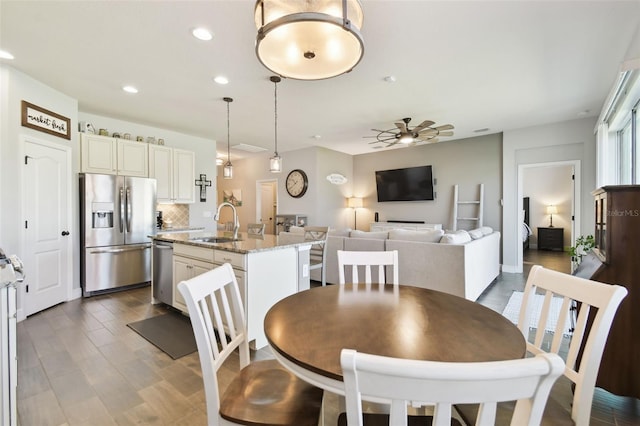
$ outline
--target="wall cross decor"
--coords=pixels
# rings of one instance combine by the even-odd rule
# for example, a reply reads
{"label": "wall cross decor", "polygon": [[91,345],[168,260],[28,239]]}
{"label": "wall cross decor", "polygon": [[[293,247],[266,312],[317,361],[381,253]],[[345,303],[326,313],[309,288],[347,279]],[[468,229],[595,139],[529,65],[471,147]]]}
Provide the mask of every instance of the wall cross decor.
{"label": "wall cross decor", "polygon": [[195,181],[195,185],[200,187],[200,199],[201,203],[206,201],[206,187],[211,186],[212,186],[212,182],[211,181],[206,179],[206,174],[200,174],[200,179]]}

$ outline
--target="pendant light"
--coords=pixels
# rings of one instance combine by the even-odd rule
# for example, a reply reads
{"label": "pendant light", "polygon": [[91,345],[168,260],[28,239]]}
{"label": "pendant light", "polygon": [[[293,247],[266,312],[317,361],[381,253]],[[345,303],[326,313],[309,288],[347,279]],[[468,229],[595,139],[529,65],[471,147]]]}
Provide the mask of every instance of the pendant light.
{"label": "pendant light", "polygon": [[270,158],[270,171],[273,173],[280,173],[282,170],[282,158],[278,155],[277,140],[277,85],[282,79],[278,76],[273,76],[269,78],[274,84],[274,133],[275,149],[274,156]]}
{"label": "pendant light", "polygon": [[364,53],[364,42],[360,32],[363,21],[363,10],[359,0],[333,0],[311,1],[275,0],[257,0],[254,11],[255,26],[258,30],[255,49],[259,61],[272,72],[283,77],[304,80],[317,80],[331,78],[350,71],[359,63]]}
{"label": "pendant light", "polygon": [[229,97],[224,97],[223,99],[227,104],[227,150],[228,152],[227,161],[224,166],[223,171],[223,179],[233,179],[233,167],[230,160],[230,139],[229,135],[230,135],[229,104],[234,100]]}

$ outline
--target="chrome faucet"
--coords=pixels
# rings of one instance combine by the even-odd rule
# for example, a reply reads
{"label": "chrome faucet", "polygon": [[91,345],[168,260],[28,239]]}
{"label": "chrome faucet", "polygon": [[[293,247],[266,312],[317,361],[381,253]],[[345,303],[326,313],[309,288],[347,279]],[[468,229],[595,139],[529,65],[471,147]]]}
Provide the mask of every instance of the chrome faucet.
{"label": "chrome faucet", "polygon": [[230,207],[232,209],[233,213],[234,226],[233,231],[233,237],[236,241],[238,239],[239,221],[237,213],[237,211],[234,205],[228,202],[223,202],[218,206],[217,211],[214,217],[214,220],[219,221],[220,213],[222,208],[226,206]]}

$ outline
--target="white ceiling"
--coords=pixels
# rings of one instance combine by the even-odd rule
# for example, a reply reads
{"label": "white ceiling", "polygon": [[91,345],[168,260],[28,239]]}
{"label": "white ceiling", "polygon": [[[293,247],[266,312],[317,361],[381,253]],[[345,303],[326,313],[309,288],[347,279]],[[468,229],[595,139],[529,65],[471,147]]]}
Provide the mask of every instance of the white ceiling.
{"label": "white ceiling", "polygon": [[[371,128],[388,129],[402,117],[413,117],[412,126],[427,119],[456,126],[454,140],[478,135],[474,130],[488,128],[488,133],[598,115],[640,24],[640,1],[363,1],[365,57],[351,73],[323,81],[283,80],[278,87],[278,143],[280,152],[316,145],[351,154],[374,152],[364,137],[375,135]],[[0,1],[0,48],[11,52],[16,59],[4,62],[79,101],[79,110],[218,140],[218,151],[226,152],[226,105],[222,97],[234,97],[231,107],[231,145],[242,143],[274,149],[274,103],[271,73],[259,63],[254,52],[256,30],[253,19],[254,1]],[[215,34],[213,41],[204,42],[191,37],[190,30],[203,25]],[[120,90],[125,83],[137,86],[141,92],[134,96]],[[220,73],[231,80],[227,86],[216,85],[211,79]],[[384,77],[394,75],[396,83],[386,83]],[[232,159],[245,154],[232,152]]]}

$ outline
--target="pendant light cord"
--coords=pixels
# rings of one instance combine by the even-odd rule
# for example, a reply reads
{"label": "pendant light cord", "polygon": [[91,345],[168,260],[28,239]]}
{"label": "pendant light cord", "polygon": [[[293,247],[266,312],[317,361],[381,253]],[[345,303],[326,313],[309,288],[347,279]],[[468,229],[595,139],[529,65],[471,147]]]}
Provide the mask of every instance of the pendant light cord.
{"label": "pendant light cord", "polygon": [[230,114],[230,101],[227,101],[227,130],[228,130],[227,134],[228,150],[228,154],[227,163],[230,163],[230,118],[229,120]]}
{"label": "pendant light cord", "polygon": [[277,81],[274,81],[274,108],[275,114],[274,112],[275,122],[274,130],[275,146],[275,155],[277,158],[278,154],[278,150],[277,146],[278,138],[277,130],[278,126],[278,114],[277,93]]}

